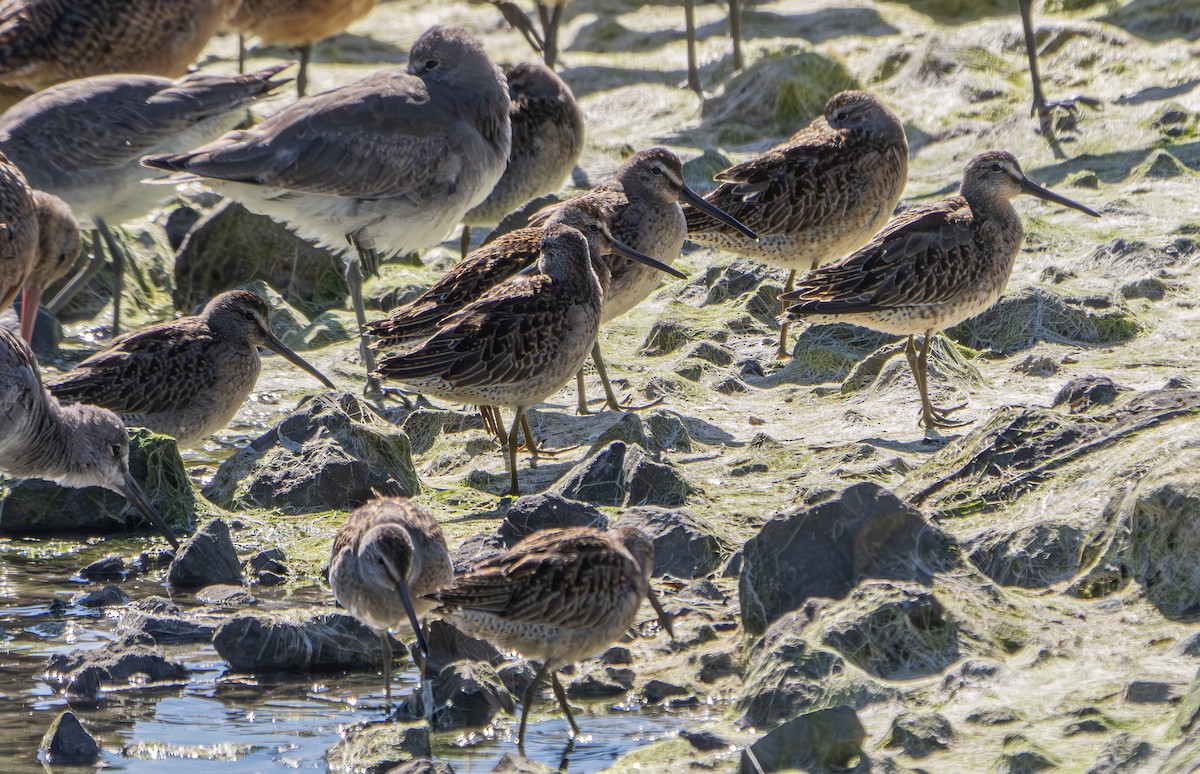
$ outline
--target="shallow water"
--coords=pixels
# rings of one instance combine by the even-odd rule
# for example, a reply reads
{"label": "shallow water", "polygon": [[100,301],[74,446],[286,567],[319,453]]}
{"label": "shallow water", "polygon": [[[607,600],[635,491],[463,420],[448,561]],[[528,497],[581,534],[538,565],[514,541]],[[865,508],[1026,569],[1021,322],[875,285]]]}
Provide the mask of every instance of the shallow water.
{"label": "shallow water", "polygon": [[[104,586],[83,581],[75,572],[90,562],[114,552],[130,557],[153,541],[107,540],[88,546],[5,539],[0,542],[0,704],[0,772],[41,769],[35,757],[42,736],[58,713],[71,708],[104,748],[103,765],[109,771],[160,772],[166,759],[174,772],[325,770],[325,752],[353,729],[387,720],[380,675],[372,672],[255,676],[229,673],[211,645],[159,646],[168,657],[182,661],[194,672],[186,684],[108,692],[98,706],[72,705],[38,678],[48,658],[55,653],[99,647],[117,638],[118,612],[85,608],[71,602],[76,593]],[[674,735],[714,712],[706,707],[680,709],[572,701],[584,735],[570,745],[567,726],[547,692],[534,709],[527,735],[526,757],[574,772],[598,772],[627,751]],[[515,751],[516,717],[499,716],[485,730],[437,732],[432,739],[435,759],[451,762],[457,772],[488,772],[505,752]],[[330,605],[326,590],[309,586],[290,593],[264,588],[251,589],[259,603],[248,609],[258,611]],[[156,576],[135,576],[116,584],[133,598],[169,594]],[[401,701],[417,687],[417,671],[409,664],[394,670],[393,701]],[[204,609],[187,596],[174,599],[184,609]],[[227,609],[212,617],[214,625],[231,613]],[[55,611],[49,607],[57,599],[66,604]]]}

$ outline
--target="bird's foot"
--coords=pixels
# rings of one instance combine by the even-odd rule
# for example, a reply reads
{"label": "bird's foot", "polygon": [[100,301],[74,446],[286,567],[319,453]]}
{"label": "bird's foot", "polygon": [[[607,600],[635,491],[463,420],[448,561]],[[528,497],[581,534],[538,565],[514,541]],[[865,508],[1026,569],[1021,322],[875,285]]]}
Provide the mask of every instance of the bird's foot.
{"label": "bird's foot", "polygon": [[963,403],[956,406],[943,408],[931,404],[922,412],[922,416],[917,425],[926,429],[946,429],[967,426],[971,421],[960,421],[949,419],[950,415],[965,408],[969,404]]}
{"label": "bird's foot", "polygon": [[664,403],[666,397],[660,397],[650,402],[643,404],[624,404],[617,401],[606,401],[607,407],[614,411],[641,411],[656,407]]}
{"label": "bird's foot", "polygon": [[1077,115],[1080,111],[1080,106],[1099,111],[1104,109],[1102,101],[1096,98],[1087,96],[1077,96],[1073,98],[1048,102],[1035,100],[1031,108],[1031,117],[1048,118],[1058,111],[1063,111],[1071,115]]}
{"label": "bird's foot", "polygon": [[567,447],[552,449],[539,444],[535,442],[531,448],[528,441],[523,441],[521,445],[518,447],[518,451],[527,451],[535,458],[542,456],[553,458],[557,456],[580,448],[582,444],[577,444]]}

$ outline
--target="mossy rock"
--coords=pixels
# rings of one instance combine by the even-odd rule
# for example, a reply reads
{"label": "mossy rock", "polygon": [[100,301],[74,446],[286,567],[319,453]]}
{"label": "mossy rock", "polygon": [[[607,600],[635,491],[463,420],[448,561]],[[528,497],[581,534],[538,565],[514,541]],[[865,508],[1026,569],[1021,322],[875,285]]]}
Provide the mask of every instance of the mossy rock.
{"label": "mossy rock", "polygon": [[204,495],[227,509],[258,508],[277,508],[290,513],[309,513],[332,509],[347,510],[360,506],[378,494],[413,497],[420,489],[407,436],[359,398],[346,393],[319,395],[304,399],[296,411],[222,464]]}
{"label": "mossy rock", "polygon": [[[38,479],[0,479],[0,534],[105,534],[130,529],[140,532],[155,531],[121,494],[98,487],[77,489]],[[132,428],[130,432],[130,470],[152,504],[177,534],[189,528],[196,509],[195,493],[174,439],[142,428]]]}
{"label": "mossy rock", "polygon": [[1090,309],[1078,300],[1059,295],[1043,288],[1032,287],[1015,294],[1003,297],[997,304],[979,315],[947,330],[947,336],[972,349],[1009,353],[1030,347],[1041,341],[1071,345],[1106,345],[1127,342],[1139,333],[1141,326],[1129,310],[1119,304],[1104,310]]}
{"label": "mossy rock", "polygon": [[705,103],[703,113],[704,121],[720,129],[722,142],[739,142],[743,137],[759,139],[772,134],[789,136],[805,126],[815,117],[823,114],[825,103],[835,94],[843,90],[857,88],[857,82],[841,61],[823,54],[796,46],[787,46],[779,52],[756,61],[729,81],[722,94]]}

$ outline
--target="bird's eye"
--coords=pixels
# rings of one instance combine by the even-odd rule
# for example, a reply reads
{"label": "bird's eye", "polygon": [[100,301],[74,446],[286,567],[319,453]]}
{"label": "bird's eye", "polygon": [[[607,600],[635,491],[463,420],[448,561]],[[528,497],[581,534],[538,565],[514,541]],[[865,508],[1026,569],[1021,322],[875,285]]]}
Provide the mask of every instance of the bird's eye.
{"label": "bird's eye", "polygon": [[599,223],[593,223],[588,226],[590,232],[599,233],[601,230]]}
{"label": "bird's eye", "polygon": [[845,111],[840,111],[835,114],[835,121],[842,122],[846,120],[848,116]]}
{"label": "bird's eye", "polygon": [[439,64],[439,60],[433,59],[425,61],[424,70],[432,70],[437,68]]}
{"label": "bird's eye", "polygon": [[255,319],[255,315],[251,312],[245,312],[244,314],[244,318],[249,321],[254,321]]}
{"label": "bird's eye", "polygon": [[664,174],[664,170],[660,166],[655,166],[651,168],[651,173],[657,176],[661,176]]}
{"label": "bird's eye", "polygon": [[114,458],[120,459],[122,455],[122,450],[121,445],[113,444],[110,449]]}
{"label": "bird's eye", "polygon": [[1003,171],[1000,163],[994,162],[991,166],[991,171],[999,172]]}

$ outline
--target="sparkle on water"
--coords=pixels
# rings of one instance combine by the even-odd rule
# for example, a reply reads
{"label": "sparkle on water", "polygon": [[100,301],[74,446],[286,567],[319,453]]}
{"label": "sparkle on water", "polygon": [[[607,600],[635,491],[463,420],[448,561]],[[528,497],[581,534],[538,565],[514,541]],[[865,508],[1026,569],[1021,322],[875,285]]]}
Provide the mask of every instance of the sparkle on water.
{"label": "sparkle on water", "polygon": [[[120,608],[90,609],[72,603],[72,597],[103,585],[84,582],[75,572],[109,553],[136,555],[139,546],[110,539],[93,546],[26,540],[0,540],[0,772],[35,769],[38,744],[55,716],[70,708],[102,745],[106,771],[159,773],[168,760],[174,773],[326,769],[325,752],[353,730],[387,719],[378,672],[255,676],[230,673],[211,645],[160,646],[166,656],[183,661],[193,672],[185,685],[157,686],[107,692],[98,706],[71,704],[39,679],[51,654],[98,647],[116,639]],[[547,690],[535,706],[527,734],[525,755],[539,762],[573,772],[599,771],[629,750],[676,735],[717,711],[707,706],[671,710],[640,705],[573,701],[584,735],[569,744],[567,725]],[[517,717],[499,714],[486,729],[437,732],[432,739],[434,759],[450,762],[458,773],[488,772],[505,752],[516,751]],[[327,591],[311,587],[287,592],[255,587],[250,591],[260,602],[249,610],[258,612],[330,605]],[[167,594],[160,571],[150,576],[132,576],[118,583],[132,599]],[[412,663],[396,670],[393,702],[401,701],[418,686]],[[225,610],[204,618],[213,626],[234,613]],[[196,606],[177,597],[180,607]]]}

